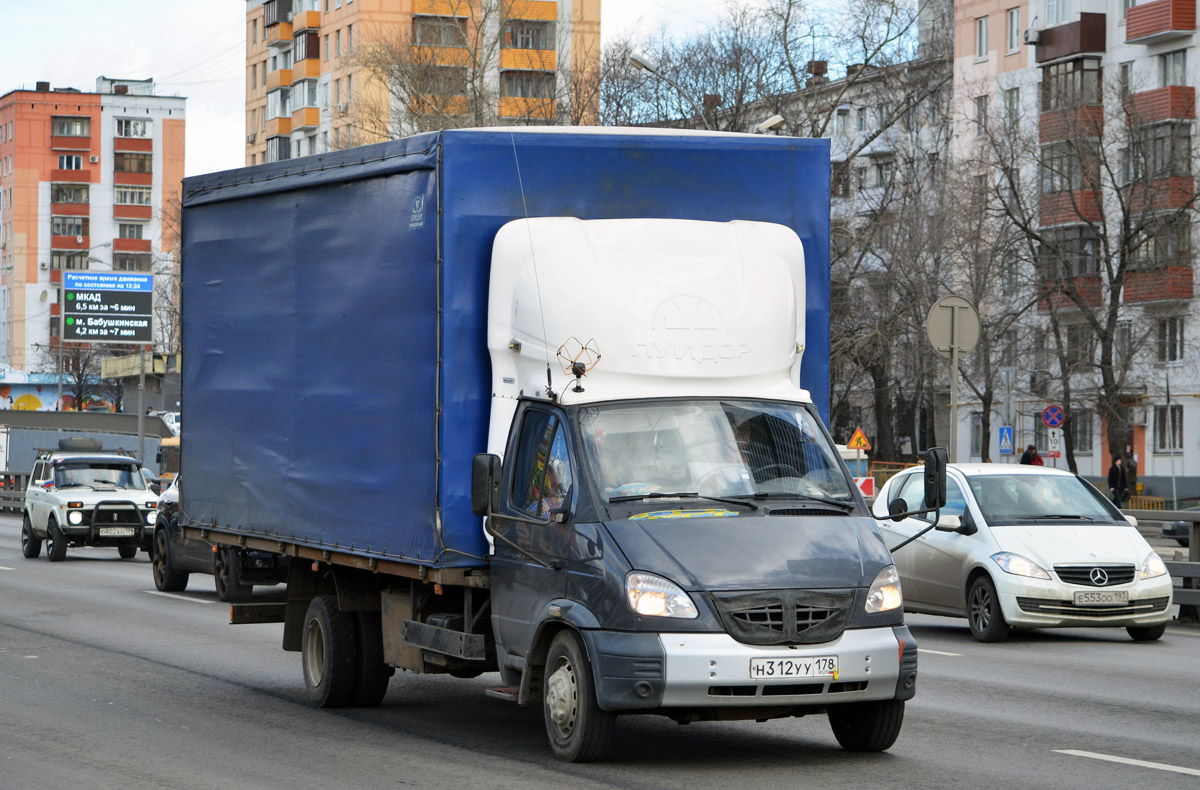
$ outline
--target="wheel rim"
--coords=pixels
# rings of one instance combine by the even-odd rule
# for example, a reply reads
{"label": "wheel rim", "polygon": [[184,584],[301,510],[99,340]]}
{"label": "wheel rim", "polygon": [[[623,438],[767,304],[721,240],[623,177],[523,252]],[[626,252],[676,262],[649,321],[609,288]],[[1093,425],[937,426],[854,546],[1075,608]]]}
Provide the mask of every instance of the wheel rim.
{"label": "wheel rim", "polygon": [[971,622],[977,631],[982,633],[990,627],[991,621],[991,595],[984,585],[979,585],[973,590],[971,605]]}
{"label": "wheel rim", "polygon": [[47,531],[46,545],[47,549],[47,555],[49,556],[53,554],[55,548],[56,540],[55,530],[52,525]]}
{"label": "wheel rim", "polygon": [[21,544],[23,552],[27,553],[29,544],[31,540],[29,533],[29,526],[28,523],[23,524],[21,535]]}
{"label": "wheel rim", "polygon": [[578,711],[578,678],[570,661],[561,659],[548,679],[546,691],[546,703],[551,721],[559,737],[566,739],[570,737],[575,727]]}
{"label": "wheel rim", "polygon": [[325,671],[325,657],[324,634],[317,620],[313,619],[309,621],[306,631],[305,652],[304,660],[306,673],[312,686],[316,687],[321,685]]}
{"label": "wheel rim", "polygon": [[219,595],[225,596],[228,590],[228,571],[223,552],[218,552],[216,556],[216,566],[215,581]]}
{"label": "wheel rim", "polygon": [[152,560],[152,571],[156,584],[161,585],[165,576],[166,566],[166,542],[164,538],[164,533],[160,532],[155,537],[155,549]]}

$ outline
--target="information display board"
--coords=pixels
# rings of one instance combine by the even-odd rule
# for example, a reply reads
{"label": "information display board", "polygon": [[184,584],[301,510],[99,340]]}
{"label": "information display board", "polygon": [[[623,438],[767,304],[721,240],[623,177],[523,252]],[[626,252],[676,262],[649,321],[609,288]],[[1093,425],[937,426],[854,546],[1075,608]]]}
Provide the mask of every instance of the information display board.
{"label": "information display board", "polygon": [[64,342],[89,343],[149,343],[153,341],[152,324],[153,274],[115,272],[89,272],[63,272],[63,323],[61,337]]}

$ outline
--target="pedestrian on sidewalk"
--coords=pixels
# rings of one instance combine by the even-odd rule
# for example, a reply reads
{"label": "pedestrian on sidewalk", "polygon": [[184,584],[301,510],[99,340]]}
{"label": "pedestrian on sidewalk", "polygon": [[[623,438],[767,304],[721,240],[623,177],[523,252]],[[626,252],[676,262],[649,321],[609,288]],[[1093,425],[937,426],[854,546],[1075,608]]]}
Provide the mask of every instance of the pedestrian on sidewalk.
{"label": "pedestrian on sidewalk", "polygon": [[1114,458],[1108,472],[1108,485],[1113,503],[1120,509],[1128,499],[1128,489],[1126,473],[1122,463],[1122,459],[1119,455]]}

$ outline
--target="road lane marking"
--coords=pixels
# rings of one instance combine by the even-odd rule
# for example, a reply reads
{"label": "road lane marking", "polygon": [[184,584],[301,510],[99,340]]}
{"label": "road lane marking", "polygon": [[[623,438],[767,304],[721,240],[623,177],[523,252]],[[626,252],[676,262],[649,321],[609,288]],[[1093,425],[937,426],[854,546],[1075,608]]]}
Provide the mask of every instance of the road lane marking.
{"label": "road lane marking", "polygon": [[926,653],[945,656],[960,657],[964,654],[959,653],[934,650],[926,648],[918,648],[918,653]]}
{"label": "road lane marking", "polygon": [[1080,750],[1052,750],[1057,753],[1106,761],[1135,766],[1196,776],[1200,776],[1200,769],[1195,769],[1110,755]]}
{"label": "road lane marking", "polygon": [[0,566],[0,570],[7,571],[13,571],[16,569],[15,568],[4,566]]}
{"label": "road lane marking", "polygon": [[169,593],[162,592],[155,590],[145,590],[146,593],[169,598],[197,603],[208,604],[216,603],[213,601],[200,599]]}

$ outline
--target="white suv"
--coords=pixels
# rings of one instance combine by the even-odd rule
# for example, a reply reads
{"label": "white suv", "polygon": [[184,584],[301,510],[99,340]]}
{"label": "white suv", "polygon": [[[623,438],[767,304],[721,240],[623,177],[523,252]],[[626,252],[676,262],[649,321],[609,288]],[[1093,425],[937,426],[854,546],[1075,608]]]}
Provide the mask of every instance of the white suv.
{"label": "white suv", "polygon": [[46,542],[48,559],[53,562],[63,560],[68,546],[116,546],[122,559],[134,558],[139,547],[148,550],[158,500],[147,486],[139,461],[115,451],[39,450],[26,492],[21,540],[23,555],[30,560],[39,556],[42,542]]}

